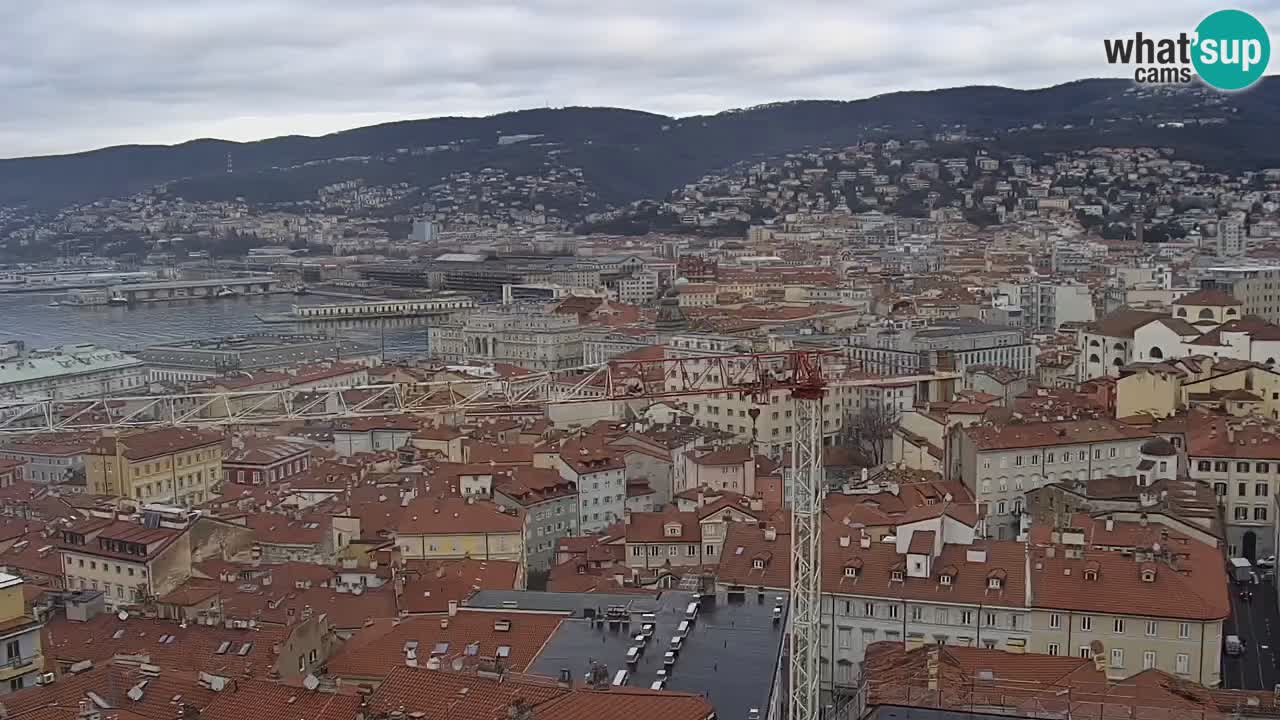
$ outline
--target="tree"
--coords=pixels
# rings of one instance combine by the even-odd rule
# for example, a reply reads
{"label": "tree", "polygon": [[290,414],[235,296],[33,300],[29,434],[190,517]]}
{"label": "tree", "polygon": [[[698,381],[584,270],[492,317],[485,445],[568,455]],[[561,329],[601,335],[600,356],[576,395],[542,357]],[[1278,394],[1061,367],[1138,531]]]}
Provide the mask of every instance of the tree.
{"label": "tree", "polygon": [[882,403],[874,403],[852,409],[846,413],[844,424],[843,439],[845,445],[858,450],[877,465],[884,464],[888,442],[891,438],[893,430],[897,427],[900,415],[895,407]]}

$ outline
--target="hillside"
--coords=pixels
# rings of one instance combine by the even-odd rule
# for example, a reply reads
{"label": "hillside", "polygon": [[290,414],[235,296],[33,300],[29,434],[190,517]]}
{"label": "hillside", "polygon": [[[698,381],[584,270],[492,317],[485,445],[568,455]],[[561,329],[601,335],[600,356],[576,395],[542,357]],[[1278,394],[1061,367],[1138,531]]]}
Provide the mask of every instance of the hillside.
{"label": "hillside", "polygon": [[[1087,80],[1031,91],[978,87],[890,94],[857,101],[798,101],[681,119],[612,107],[525,110],[480,118],[436,118],[371,126],[319,137],[288,136],[246,143],[204,139],[173,146],[122,146],[69,155],[0,160],[0,205],[50,208],[137,192],[161,183],[172,183],[172,192],[195,200],[242,196],[261,203],[309,198],[323,185],[357,177],[376,183],[401,182],[428,185],[451,172],[496,167],[517,171],[540,165],[553,150],[564,164],[582,168],[584,178],[601,198],[613,203],[664,195],[670,188],[736,162],[824,144],[839,145],[876,137],[926,137],[941,129],[959,127],[1009,151],[1029,153],[1101,145],[1168,145],[1183,157],[1226,169],[1280,165],[1280,147],[1270,141],[1268,130],[1280,124],[1280,77],[1270,77],[1248,92],[1228,96],[1194,88],[1151,90],[1123,80]],[[1159,128],[1159,124],[1209,118],[1219,124]],[[540,136],[532,140],[500,145],[501,135]],[[236,172],[225,173],[229,154]]]}

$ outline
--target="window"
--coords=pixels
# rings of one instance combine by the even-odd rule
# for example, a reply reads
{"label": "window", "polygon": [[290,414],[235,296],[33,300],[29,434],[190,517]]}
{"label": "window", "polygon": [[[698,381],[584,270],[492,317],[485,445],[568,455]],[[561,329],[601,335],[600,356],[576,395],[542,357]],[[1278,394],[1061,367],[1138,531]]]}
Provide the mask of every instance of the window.
{"label": "window", "polygon": [[1158,621],[1148,621],[1146,624],[1146,635],[1149,637],[1156,637],[1158,634]]}
{"label": "window", "polygon": [[1046,649],[1046,654],[1051,656],[1055,656],[1059,655],[1059,645],[1056,643],[1048,643]]}
{"label": "window", "polygon": [[754,559],[753,562],[753,569],[759,570],[763,570],[766,562],[762,559]]}
{"label": "window", "polygon": [[1015,458],[1015,463],[1014,461],[1015,466],[1023,466],[1023,455],[1016,455]]}
{"label": "window", "polygon": [[1246,462],[1238,462],[1236,470],[1239,473],[1248,473],[1250,468],[1250,463]]}
{"label": "window", "polygon": [[995,613],[989,612],[986,615],[986,625],[992,627],[997,626],[997,616]]}
{"label": "window", "polygon": [[988,585],[989,589],[994,589],[998,590],[1001,586],[1001,581],[998,577],[993,577],[988,579]]}
{"label": "window", "polygon": [[1054,453],[1050,452],[1046,454],[1045,460],[1045,464],[1053,464],[1055,459]]}
{"label": "window", "polygon": [[20,658],[21,656],[20,640],[12,640],[6,643],[6,659],[10,661]]}
{"label": "window", "polygon": [[1182,639],[1186,639],[1190,638],[1191,632],[1191,627],[1189,623],[1184,622],[1179,624],[1178,638]]}
{"label": "window", "polygon": [[923,621],[923,608],[920,606],[911,606],[910,611],[910,616],[912,621],[918,622]]}
{"label": "window", "polygon": [[888,607],[888,617],[891,619],[897,619],[899,616],[899,606],[896,604],[890,604]]}
{"label": "window", "polygon": [[1111,648],[1111,667],[1116,668],[1124,668],[1124,653],[1122,648]]}
{"label": "window", "polygon": [[1204,460],[1202,460],[1197,463],[1197,469],[1200,471],[1206,472],[1210,471],[1211,467],[1211,462]]}
{"label": "window", "polygon": [[1228,463],[1225,461],[1214,461],[1214,472],[1218,472],[1223,473],[1227,472],[1228,468]]}
{"label": "window", "polygon": [[903,580],[903,575],[902,571],[896,570],[891,572],[891,581],[899,582]]}
{"label": "window", "polygon": [[1248,520],[1248,508],[1244,507],[1236,507],[1233,512],[1235,520]]}
{"label": "window", "polygon": [[1154,668],[1156,665],[1156,653],[1153,651],[1145,651],[1143,654],[1143,669],[1145,670]]}
{"label": "window", "polygon": [[1081,646],[1079,649],[1079,657],[1087,659],[1091,659],[1093,656],[1090,646]]}
{"label": "window", "polygon": [[963,610],[961,613],[961,625],[973,625],[973,611],[967,610]]}
{"label": "window", "polygon": [[875,617],[875,607],[874,603],[866,602],[863,609],[864,611],[864,616],[869,617]]}
{"label": "window", "polygon": [[1117,452],[1118,449],[1116,447],[1112,447],[1110,448],[1109,449],[1109,457],[1112,458],[1116,458],[1118,453]]}
{"label": "window", "polygon": [[952,584],[952,576],[948,574],[942,574],[939,578],[940,584],[948,586]]}
{"label": "window", "polygon": [[840,627],[837,632],[838,642],[839,649],[846,650],[851,648],[852,644],[852,628]]}
{"label": "window", "polygon": [[1215,494],[1219,497],[1225,497],[1228,492],[1228,487],[1227,483],[1223,482],[1214,482],[1214,488]]}
{"label": "window", "polygon": [[1124,619],[1120,618],[1116,618],[1113,623],[1113,630],[1115,634],[1123,634],[1125,631],[1125,623]]}
{"label": "window", "polygon": [[1092,631],[1092,616],[1085,616],[1081,616],[1080,629],[1083,631]]}
{"label": "window", "polygon": [[1255,497],[1267,497],[1269,494],[1269,483],[1261,482],[1259,483],[1255,483]]}
{"label": "window", "polygon": [[1254,521],[1266,521],[1267,517],[1267,507],[1263,506],[1258,506],[1254,508]]}
{"label": "window", "polygon": [[1238,485],[1238,497],[1247,497],[1247,483],[1241,482]]}
{"label": "window", "polygon": [[1260,462],[1256,464],[1255,468],[1257,473],[1265,473],[1269,472],[1269,464]]}
{"label": "window", "polygon": [[1062,615],[1055,613],[1050,615],[1049,622],[1049,627],[1052,629],[1060,629],[1061,627]]}
{"label": "window", "polygon": [[1189,666],[1189,655],[1180,653],[1176,655],[1175,668],[1175,673],[1185,675],[1190,673]]}

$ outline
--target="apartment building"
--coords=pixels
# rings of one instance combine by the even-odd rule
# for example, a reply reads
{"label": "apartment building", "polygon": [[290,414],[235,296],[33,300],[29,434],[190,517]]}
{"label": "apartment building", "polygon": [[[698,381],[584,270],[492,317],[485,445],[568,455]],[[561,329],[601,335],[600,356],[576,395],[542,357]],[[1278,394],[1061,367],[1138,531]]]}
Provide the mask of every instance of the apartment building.
{"label": "apartment building", "polygon": [[17,437],[0,444],[0,459],[19,461],[25,463],[23,474],[25,480],[42,485],[48,485],[84,478],[84,455],[98,438],[91,434],[67,433],[52,433]]}
{"label": "apartment building", "polygon": [[409,502],[393,530],[394,542],[404,559],[448,559],[505,560],[524,564],[525,534],[525,519],[518,509],[509,510],[488,500],[474,497],[419,497]]}
{"label": "apartment building", "polygon": [[1073,518],[1073,527],[1032,533],[1039,541],[1030,550],[1030,583],[1033,590],[1032,652],[1054,655],[1101,656],[1109,679],[1118,680],[1152,668],[1209,686],[1219,686],[1223,623],[1230,614],[1228,583],[1219,545],[1151,523],[1142,515],[1138,521],[1104,520],[1080,513]]}
{"label": "apartment building", "polygon": [[585,436],[566,441],[559,450],[557,465],[562,478],[577,488],[579,532],[586,534],[601,531],[624,517],[626,502],[625,462],[622,451],[606,446],[604,436]]}
{"label": "apartment building", "polygon": [[[1011,283],[999,283],[998,292],[1005,296],[1007,305],[1021,308],[1024,326],[1028,331],[1038,333],[1054,333],[1066,322],[1091,323],[1096,319],[1091,290],[1088,286],[1076,281],[1042,279],[1019,284]],[[1055,263],[1061,258],[1055,251],[1054,257]]]}
{"label": "apartment building", "polygon": [[1280,266],[1241,264],[1209,267],[1203,270],[1200,283],[1204,287],[1216,288],[1243,302],[1240,312],[1242,317],[1253,315],[1273,323],[1280,323]]}
{"label": "apartment building", "polygon": [[1149,431],[1108,419],[1091,419],[1071,421],[996,425],[988,423],[950,427],[944,449],[944,467],[949,479],[960,480],[986,509],[987,531],[993,537],[1002,539],[1017,537],[1024,510],[1026,492],[1059,479],[1074,478],[1082,480],[1101,477],[1135,475],[1142,458],[1140,449],[1151,436]]}
{"label": "apartment building", "polygon": [[625,519],[624,539],[625,545],[625,563],[630,570],[650,573],[660,570],[665,571],[678,567],[700,566],[705,562],[699,513],[695,512],[667,511],[658,512],[628,513]]}
{"label": "apartment building", "polygon": [[91,518],[63,529],[59,547],[67,589],[103,591],[108,607],[140,603],[166,594],[184,583],[191,575],[191,544],[189,530],[166,527],[145,527],[137,523],[106,518]]}
{"label": "apartment building", "polygon": [[87,487],[89,493],[130,498],[147,502],[191,506],[207,501],[216,494],[223,478],[223,434],[213,430],[192,430],[176,427],[144,430],[128,434],[104,437],[85,453],[85,471]]}
{"label": "apartment building", "polygon": [[[983,541],[976,535],[975,529],[940,507],[931,516],[897,526],[895,534],[878,541],[836,521],[828,521],[823,530],[821,681],[824,689],[847,692],[858,683],[858,669],[868,645],[887,640],[917,647],[928,643],[1021,650],[1031,641],[1031,589],[1028,584],[1025,545],[1014,541]],[[729,596],[750,596],[759,588],[786,588],[789,577],[790,530],[781,523],[760,528],[756,523],[730,523],[720,562],[717,589]]]}
{"label": "apartment building", "polygon": [[21,577],[0,572],[0,643],[5,649],[3,656],[4,664],[0,666],[0,696],[35,685],[38,677],[44,670],[45,659],[43,650],[41,633],[42,623],[27,613],[24,598],[24,581]]}
{"label": "apartment building", "polygon": [[272,485],[299,476],[311,467],[311,447],[299,442],[275,438],[255,437],[244,437],[236,435],[231,437],[224,445],[223,468],[223,480],[229,483],[260,485],[265,484]]}
{"label": "apartment building", "polygon": [[[739,393],[726,393],[693,397],[680,404],[681,408],[691,414],[695,425],[731,433],[739,443],[754,440],[756,452],[778,458],[791,443],[794,423],[794,412],[788,391],[777,390],[769,393],[764,403],[756,397]],[[695,376],[711,365],[704,365],[704,360],[717,356],[751,351],[749,343],[740,337],[690,333],[672,337],[666,347],[666,358],[688,358],[687,371]],[[858,396],[858,387],[840,384],[839,378],[832,378],[823,402],[823,427],[824,443],[830,445],[836,441],[843,429],[845,416]],[[677,377],[668,378],[669,387],[675,388],[682,380]],[[711,383],[721,382],[715,377],[708,377]],[[751,417],[753,410],[759,413],[755,418]]]}
{"label": "apartment building", "polygon": [[1276,516],[1273,498],[1280,493],[1280,426],[1264,420],[1229,418],[1197,412],[1181,418],[1176,418],[1156,426],[1156,432],[1169,431],[1173,437],[1185,442],[1189,477],[1213,488],[1223,510],[1228,555],[1254,560],[1276,553],[1277,547],[1274,543]]}
{"label": "apartment building", "polygon": [[746,495],[756,495],[755,458],[750,445],[730,445],[730,446],[694,448],[684,454],[684,472],[680,473],[682,485],[674,489],[676,493],[698,488],[706,488],[715,491],[740,493]]}
{"label": "apartment building", "polygon": [[562,478],[558,470],[525,466],[513,467],[495,474],[492,488],[494,501],[501,506],[520,509],[526,519],[525,544],[525,557],[529,570],[550,570],[559,538],[578,535],[579,510],[576,485]]}

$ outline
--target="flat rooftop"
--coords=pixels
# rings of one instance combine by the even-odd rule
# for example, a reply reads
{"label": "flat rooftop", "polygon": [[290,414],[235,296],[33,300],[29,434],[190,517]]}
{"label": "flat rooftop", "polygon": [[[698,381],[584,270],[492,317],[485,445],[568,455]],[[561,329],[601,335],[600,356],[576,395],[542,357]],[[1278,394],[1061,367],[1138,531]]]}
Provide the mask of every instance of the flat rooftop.
{"label": "flat rooftop", "polygon": [[[485,590],[477,593],[464,603],[468,607],[510,609],[513,602],[519,610],[569,613],[528,669],[531,673],[556,678],[562,669],[571,670],[575,684],[580,685],[594,660],[607,666],[611,676],[622,668],[630,671],[629,687],[649,688],[664,665],[664,657],[694,595],[683,591],[664,591],[654,595],[534,592]],[[699,614],[685,637],[665,689],[704,695],[722,718],[747,718],[750,709],[757,708],[767,715],[782,656],[788,602],[786,593],[769,592],[761,598],[749,592],[745,601],[718,603],[715,595],[701,596]],[[636,643],[631,638],[640,632],[646,613],[652,613],[655,630],[636,666],[626,665],[626,651]],[[630,623],[595,622],[588,617],[606,612],[611,605],[625,607]],[[774,598],[782,598],[783,615],[777,624],[773,619]]]}

